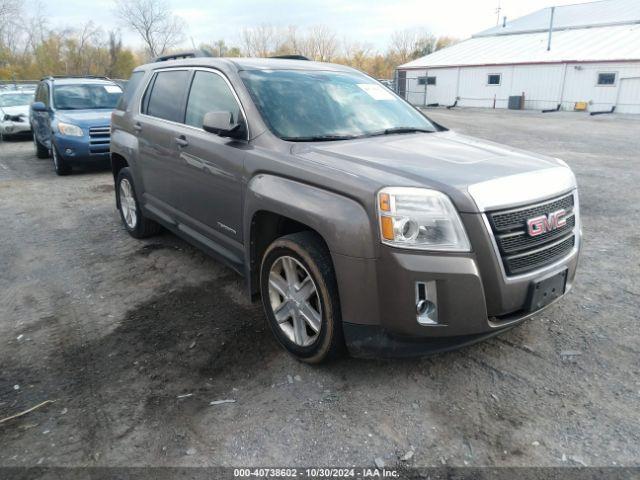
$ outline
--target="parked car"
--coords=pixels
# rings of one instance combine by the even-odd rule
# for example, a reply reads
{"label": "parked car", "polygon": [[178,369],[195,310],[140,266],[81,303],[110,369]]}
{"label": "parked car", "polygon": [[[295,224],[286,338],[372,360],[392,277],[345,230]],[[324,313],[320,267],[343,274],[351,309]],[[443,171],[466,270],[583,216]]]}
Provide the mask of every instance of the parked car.
{"label": "parked car", "polygon": [[0,138],[5,136],[23,133],[28,133],[32,130],[29,120],[29,106],[33,101],[34,97],[33,93],[18,91],[5,90],[7,91],[0,91]]}
{"label": "parked car", "polygon": [[110,124],[110,115],[123,92],[121,87],[107,78],[46,77],[40,82],[36,90],[35,99],[30,111],[30,120],[33,131],[33,139],[38,158],[52,157],[55,170],[58,175],[68,175],[75,166],[109,162]]}
{"label": "parked car", "polygon": [[192,58],[157,62],[137,68],[118,107],[113,111],[111,153],[117,205],[126,230],[137,239],[153,235],[163,226],[244,274],[251,298],[261,297],[268,322],[277,340],[297,358],[313,364],[339,354],[345,345],[354,356],[407,356],[447,350],[501,333],[549,306],[573,287],[581,239],[576,179],[564,161],[459,134],[440,126],[375,80],[349,67],[296,60]]}

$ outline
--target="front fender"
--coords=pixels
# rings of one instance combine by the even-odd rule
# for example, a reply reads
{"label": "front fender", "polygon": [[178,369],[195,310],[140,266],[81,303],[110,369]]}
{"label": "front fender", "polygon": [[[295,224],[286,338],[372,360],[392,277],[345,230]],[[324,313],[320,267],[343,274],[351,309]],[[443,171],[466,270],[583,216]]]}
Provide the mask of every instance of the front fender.
{"label": "front fender", "polygon": [[[252,218],[256,212],[265,211],[281,215],[308,226],[322,236],[332,254],[337,254],[360,258],[376,258],[376,243],[369,217],[362,205],[350,198],[310,185],[274,175],[260,174],[253,178],[247,185],[244,209],[244,232],[250,232]],[[251,253],[247,248],[247,259]]]}
{"label": "front fender", "polygon": [[[340,294],[340,299],[343,322],[360,323],[379,324],[378,313],[374,306],[376,302],[366,302],[362,293],[373,294],[378,291],[374,267],[378,251],[377,234],[364,207],[353,199],[321,188],[274,175],[260,174],[253,178],[247,185],[244,209],[244,231],[247,239],[253,238],[251,233],[252,223],[255,214],[262,211],[284,216],[311,228],[321,235],[330,250]],[[245,269],[249,294],[255,294],[258,290],[257,271],[252,268],[251,256],[252,242],[245,241]]]}

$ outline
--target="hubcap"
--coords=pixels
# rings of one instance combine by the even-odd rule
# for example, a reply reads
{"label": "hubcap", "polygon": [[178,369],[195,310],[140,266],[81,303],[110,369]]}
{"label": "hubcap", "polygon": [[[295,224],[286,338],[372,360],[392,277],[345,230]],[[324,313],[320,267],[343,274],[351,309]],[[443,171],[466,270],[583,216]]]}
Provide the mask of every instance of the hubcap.
{"label": "hubcap", "polygon": [[119,190],[120,196],[120,206],[123,217],[127,226],[131,229],[135,228],[137,221],[137,209],[132,187],[128,179],[125,178],[121,180]]}
{"label": "hubcap", "polygon": [[320,300],[316,286],[311,276],[302,264],[294,258],[289,256],[284,256],[277,259],[272,266],[269,275],[269,297],[272,310],[279,327],[289,340],[299,346],[307,346],[312,344],[317,338],[321,329],[322,315]]}

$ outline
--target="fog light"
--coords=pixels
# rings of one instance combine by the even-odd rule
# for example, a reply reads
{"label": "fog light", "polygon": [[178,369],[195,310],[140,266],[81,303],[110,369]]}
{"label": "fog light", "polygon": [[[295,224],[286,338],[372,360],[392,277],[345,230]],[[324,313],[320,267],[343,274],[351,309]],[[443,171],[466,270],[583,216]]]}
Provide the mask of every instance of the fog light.
{"label": "fog light", "polygon": [[66,148],[65,150],[65,154],[69,155],[73,155],[74,154],[74,150],[70,148]]}
{"label": "fog light", "polygon": [[430,281],[428,282],[416,282],[416,313],[418,323],[422,325],[438,325],[437,298],[437,290],[435,281]]}

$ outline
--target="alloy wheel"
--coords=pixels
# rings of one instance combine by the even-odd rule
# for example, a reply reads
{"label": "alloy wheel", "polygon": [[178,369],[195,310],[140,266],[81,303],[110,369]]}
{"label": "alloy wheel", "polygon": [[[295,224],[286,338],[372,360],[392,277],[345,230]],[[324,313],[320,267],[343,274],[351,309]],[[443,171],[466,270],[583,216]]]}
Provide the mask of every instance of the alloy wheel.
{"label": "alloy wheel", "polygon": [[320,332],[322,321],[322,312],[320,300],[316,285],[306,268],[297,260],[290,256],[282,256],[277,259],[271,267],[269,274],[269,300],[275,318],[279,327],[289,340],[298,346],[305,347],[315,342]]}
{"label": "alloy wheel", "polygon": [[137,219],[137,208],[131,184],[127,178],[123,178],[120,183],[119,192],[121,213],[126,224],[130,229],[134,229],[136,227]]}

